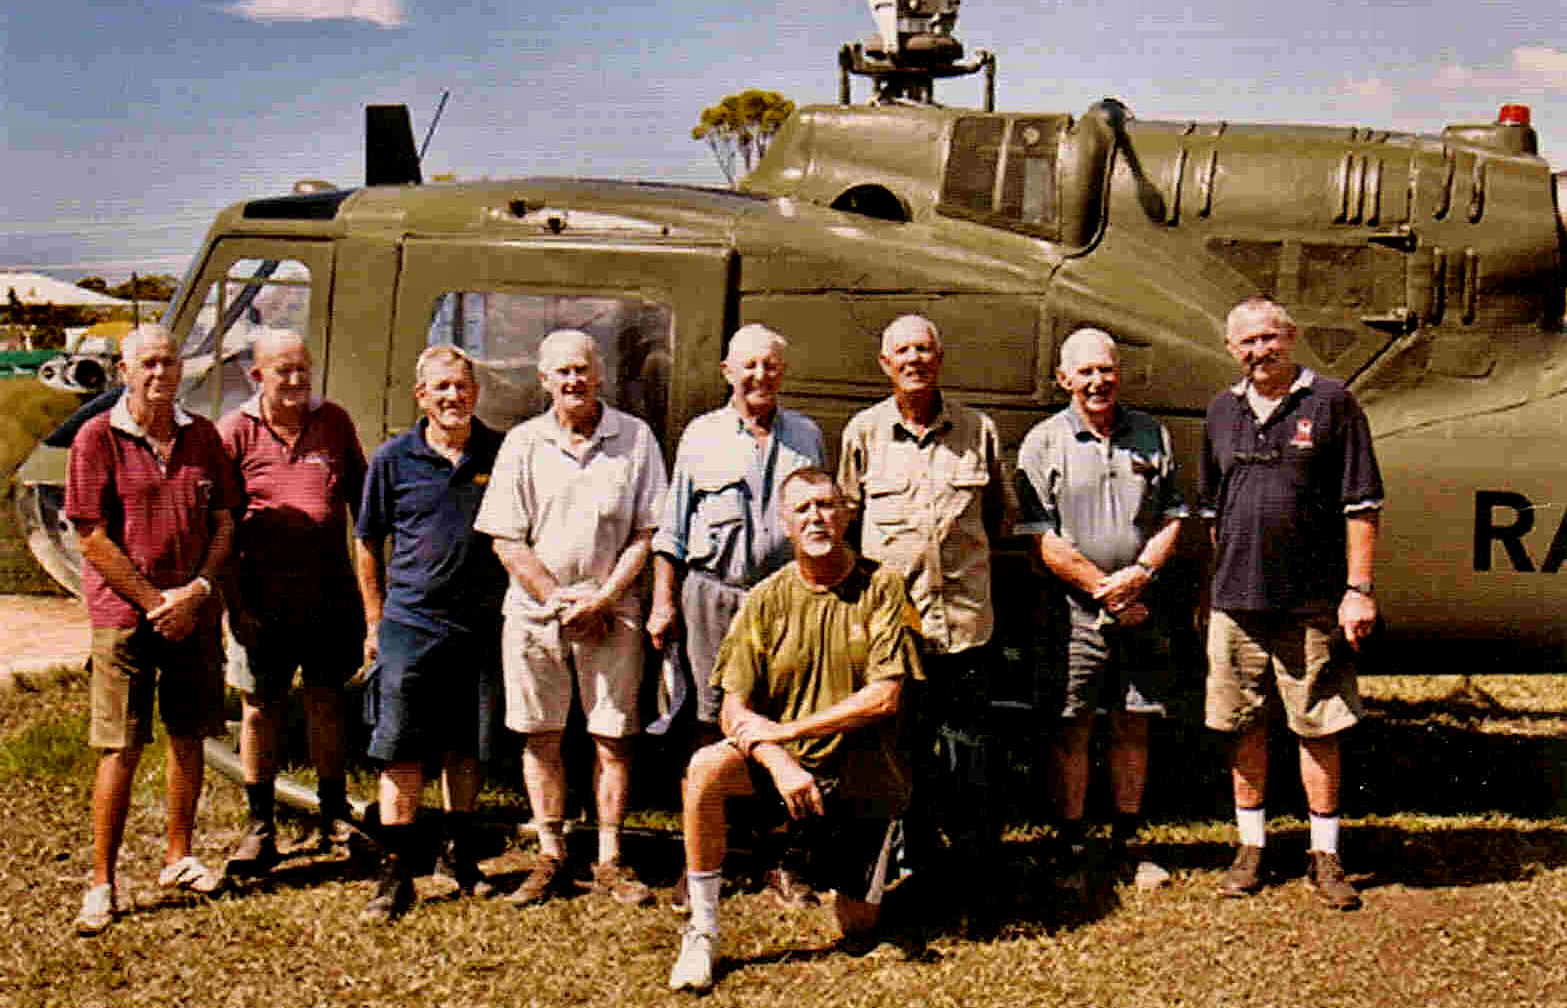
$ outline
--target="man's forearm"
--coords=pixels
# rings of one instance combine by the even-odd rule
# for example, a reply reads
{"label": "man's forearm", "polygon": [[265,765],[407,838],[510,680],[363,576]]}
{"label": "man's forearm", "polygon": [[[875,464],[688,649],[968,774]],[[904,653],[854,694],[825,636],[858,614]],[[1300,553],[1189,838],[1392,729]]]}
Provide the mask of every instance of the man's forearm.
{"label": "man's forearm", "polygon": [[1370,583],[1373,579],[1375,550],[1379,529],[1380,512],[1376,509],[1348,514],[1346,518],[1346,539],[1348,582],[1353,583]]}
{"label": "man's forearm", "polygon": [[1138,557],[1138,563],[1149,569],[1150,573],[1155,572],[1164,566],[1173,554],[1178,542],[1183,522],[1182,518],[1172,517],[1166,519],[1159,531],[1145,544]]}
{"label": "man's forearm", "polygon": [[609,576],[600,591],[607,604],[612,605],[632,586],[640,574],[650,555],[653,530],[649,529],[639,532],[618,558]]}
{"label": "man's forearm", "polygon": [[560,585],[553,575],[538,558],[536,553],[522,539],[497,537],[492,540],[495,553],[511,577],[521,583],[537,603],[544,604],[559,590]]}
{"label": "man's forearm", "polygon": [[381,540],[356,539],[354,555],[356,580],[359,588],[366,623],[373,626],[381,621],[384,605],[385,591]]}
{"label": "man's forearm", "polygon": [[1106,574],[1062,536],[1053,532],[1046,532],[1035,536],[1038,555],[1048,570],[1061,580],[1087,594],[1092,594]]}
{"label": "man's forearm", "polygon": [[214,513],[213,522],[213,536],[197,576],[206,578],[212,589],[216,590],[227,569],[227,563],[233,546],[236,524],[233,516],[228,510],[221,510]]}
{"label": "man's forearm", "polygon": [[787,733],[787,740],[810,738],[842,733],[866,726],[895,715],[899,709],[903,684],[901,679],[884,679],[869,683],[854,693],[824,710],[797,720],[779,725]]}
{"label": "man's forearm", "polygon": [[109,537],[106,526],[100,523],[86,524],[78,521],[77,526],[80,547],[84,560],[97,571],[111,590],[145,612],[149,612],[163,605],[163,593],[150,582],[134,564],[120,546]]}

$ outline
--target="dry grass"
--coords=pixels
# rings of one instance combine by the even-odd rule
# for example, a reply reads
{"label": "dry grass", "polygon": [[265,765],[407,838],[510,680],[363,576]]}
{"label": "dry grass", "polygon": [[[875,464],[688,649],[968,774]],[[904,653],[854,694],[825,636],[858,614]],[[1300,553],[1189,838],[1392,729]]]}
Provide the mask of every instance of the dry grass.
{"label": "dry grass", "polygon": [[[726,964],[710,1003],[721,1005],[1292,1006],[1534,1006],[1567,1004],[1567,812],[1560,795],[1541,813],[1534,789],[1485,787],[1484,781],[1526,777],[1561,753],[1567,730],[1567,678],[1523,677],[1478,682],[1492,701],[1486,719],[1519,718],[1538,730],[1525,735],[1475,730],[1473,701],[1440,683],[1375,681],[1376,731],[1356,742],[1358,789],[1345,836],[1346,855],[1368,905],[1356,914],[1335,913],[1316,905],[1297,876],[1304,835],[1299,823],[1279,818],[1274,849],[1285,878],[1254,899],[1220,902],[1211,892],[1230,840],[1228,825],[1173,802],[1149,834],[1177,880],[1160,892],[1101,886],[1085,904],[1056,903],[1043,870],[1042,830],[1019,828],[986,882],[1007,899],[1009,921],[998,941],[970,942],[936,920],[928,957],[918,962],[837,953],[828,911],[780,911],[762,895],[742,894],[724,902]],[[0,890],[0,1004],[26,1006],[567,1005],[680,1004],[691,999],[664,989],[677,938],[677,919],[666,910],[625,909],[582,896],[519,912],[501,903],[441,898],[421,879],[426,900],[394,927],[366,931],[355,919],[371,888],[363,867],[346,861],[292,862],[265,883],[198,906],[151,906],[146,894],[161,851],[161,781],[150,751],[136,795],[123,869],[138,891],[139,908],[97,939],[77,939],[69,930],[88,866],[86,806],[93,757],[82,745],[85,692],[78,683],[49,693],[17,696],[0,714]],[[242,797],[235,786],[216,781],[203,799],[201,856],[217,862],[243,823]],[[629,851],[655,883],[669,884],[678,869],[678,849],[668,836],[637,839]],[[519,810],[495,794],[486,802],[498,850]],[[1421,767],[1449,776],[1442,808],[1420,807],[1444,782],[1406,786]],[[515,880],[528,856],[513,850],[487,863],[491,871]],[[1167,787],[1188,769],[1169,747],[1184,736],[1166,736]],[[1452,779],[1458,765],[1501,756],[1511,761]],[[1410,762],[1385,764],[1379,757],[1396,750]]]}

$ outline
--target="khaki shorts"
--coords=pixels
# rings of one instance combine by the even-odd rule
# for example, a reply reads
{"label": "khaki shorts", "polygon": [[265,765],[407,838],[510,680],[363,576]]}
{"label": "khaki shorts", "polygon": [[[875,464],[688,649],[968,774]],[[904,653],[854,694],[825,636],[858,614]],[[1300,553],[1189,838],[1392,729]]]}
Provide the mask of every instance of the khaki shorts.
{"label": "khaki shorts", "polygon": [[214,619],[202,621],[188,637],[174,643],[160,636],[145,622],[133,629],[95,627],[92,631],[91,715],[89,745],[106,751],[139,748],[153,741],[154,700],[170,736],[199,738],[223,733],[223,653],[219,621]]}
{"label": "khaki shorts", "polygon": [[1284,709],[1290,731],[1304,738],[1327,737],[1355,724],[1363,714],[1353,663],[1332,658],[1330,645],[1337,620],[1332,613],[1304,616],[1288,613],[1260,613],[1212,611],[1207,644],[1209,667],[1206,690],[1206,726],[1223,732],[1243,732],[1265,722],[1270,699],[1276,696]]}
{"label": "khaki shorts", "polygon": [[605,636],[593,641],[565,641],[559,621],[509,613],[505,615],[501,640],[506,727],[521,733],[564,730],[576,687],[590,734],[606,738],[626,738],[639,732],[638,695],[644,658],[641,620],[617,611]]}

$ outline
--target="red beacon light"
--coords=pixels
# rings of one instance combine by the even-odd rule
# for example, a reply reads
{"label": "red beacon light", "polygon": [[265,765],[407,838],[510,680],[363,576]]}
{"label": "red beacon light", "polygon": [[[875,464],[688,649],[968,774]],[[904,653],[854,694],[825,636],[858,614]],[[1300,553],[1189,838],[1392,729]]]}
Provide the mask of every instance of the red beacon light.
{"label": "red beacon light", "polygon": [[1501,105],[1497,119],[1497,125],[1527,126],[1531,125],[1531,111],[1529,106],[1524,104],[1509,103]]}

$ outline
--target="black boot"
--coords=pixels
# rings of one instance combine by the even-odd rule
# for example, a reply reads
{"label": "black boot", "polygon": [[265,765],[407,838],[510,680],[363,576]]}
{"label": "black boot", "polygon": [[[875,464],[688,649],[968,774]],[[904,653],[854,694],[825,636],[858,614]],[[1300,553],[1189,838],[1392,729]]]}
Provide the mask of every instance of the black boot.
{"label": "black boot", "polygon": [[478,865],[474,847],[472,813],[447,812],[445,818],[447,837],[437,858],[434,874],[452,880],[462,894],[487,898],[495,893],[495,888],[484,875]]}
{"label": "black boot", "polygon": [[383,858],[375,894],[363,909],[360,915],[361,924],[381,924],[393,922],[412,906],[415,896],[413,883],[403,858],[397,854],[387,854]]}

